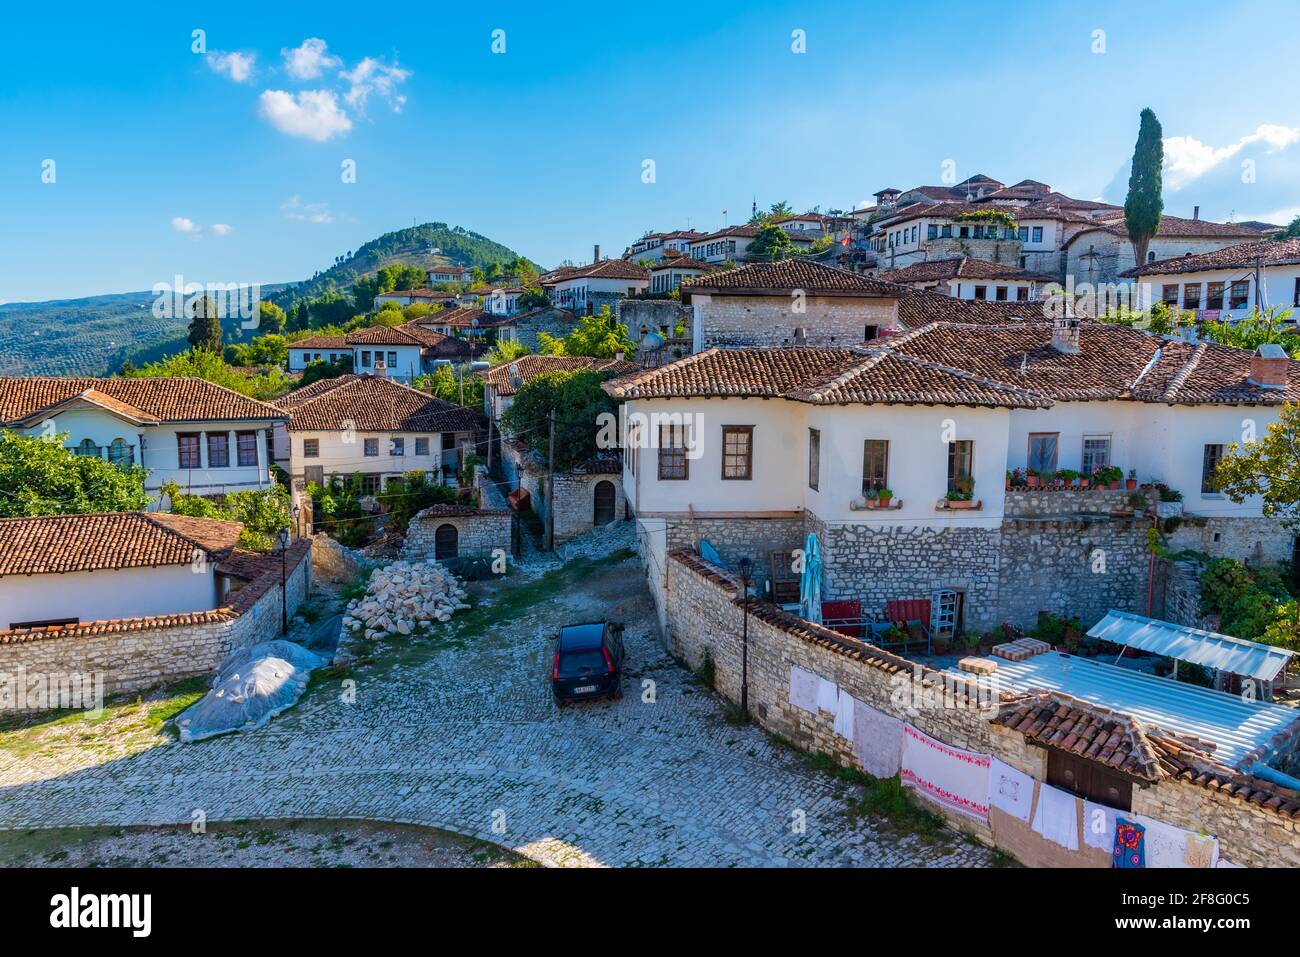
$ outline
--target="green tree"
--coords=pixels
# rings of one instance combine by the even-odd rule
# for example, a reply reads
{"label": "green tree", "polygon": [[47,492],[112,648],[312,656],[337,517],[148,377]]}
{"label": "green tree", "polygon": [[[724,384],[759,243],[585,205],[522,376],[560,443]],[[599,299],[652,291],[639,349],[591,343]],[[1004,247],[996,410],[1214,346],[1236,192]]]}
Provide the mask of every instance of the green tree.
{"label": "green tree", "polygon": [[1300,238],[1300,215],[1297,215],[1283,230],[1273,237],[1278,240]]}
{"label": "green tree", "polygon": [[514,360],[530,353],[528,347],[516,340],[498,340],[490,351],[483,355],[483,359],[491,366],[497,366]]}
{"label": "green tree", "polygon": [[226,361],[231,365],[248,367],[267,366],[281,367],[287,364],[289,341],[285,336],[277,334],[267,334],[258,337],[247,343],[234,344],[226,347],[225,354]]}
{"label": "green tree", "polygon": [[293,529],[290,492],[278,483],[267,488],[227,493],[218,501],[200,496],[183,494],[176,482],[163,484],[162,490],[170,505],[170,511],[175,514],[242,522],[244,527],[238,543],[241,547],[263,551],[270,551],[279,530],[285,528]]}
{"label": "green tree", "polygon": [[503,423],[510,432],[523,438],[544,461],[548,453],[550,413],[556,413],[555,433],[556,470],[569,470],[590,460],[598,454],[599,416],[603,413],[617,414],[617,404],[601,387],[601,383],[613,375],[581,371],[577,372],[548,372],[537,375],[521,388],[503,417]]}
{"label": "green tree", "polygon": [[138,467],[120,467],[96,456],[78,456],[64,446],[69,439],[66,433],[50,438],[26,436],[0,429],[0,517],[31,516],[143,510],[149,505],[149,498],[143,486],[147,471]]}
{"label": "green tree", "polygon": [[1162,185],[1163,146],[1161,125],[1151,108],[1144,108],[1141,114],[1139,132],[1135,147],[1124,210],[1128,235],[1134,247],[1136,263],[1140,266],[1146,262],[1149,243],[1158,231],[1163,210]]}
{"label": "green tree", "polygon": [[308,303],[304,300],[299,300],[293,310],[292,316],[287,326],[287,331],[294,332],[302,332],[310,329],[310,313]]}
{"label": "green tree", "polygon": [[221,355],[204,349],[196,349],[169,357],[133,370],[127,377],[194,377],[201,378],[253,398],[267,400],[277,397],[288,390],[289,381],[282,370],[276,366],[260,374],[250,374],[234,369],[224,361]]}
{"label": "green tree", "polygon": [[[636,351],[636,343],[631,337],[626,325],[617,321],[609,306],[602,306],[598,312],[581,318],[578,324],[563,340],[558,352],[552,354],[613,359],[621,352],[629,359]],[[553,344],[559,341],[539,333],[539,343]]]}
{"label": "green tree", "polygon": [[449,365],[441,365],[432,373],[418,378],[413,382],[414,387],[446,401],[474,409],[482,409],[484,380],[479,376],[473,374],[467,366],[453,367]]}
{"label": "green tree", "polygon": [[216,305],[211,298],[205,296],[194,302],[191,308],[192,315],[189,327],[188,342],[192,349],[205,349],[220,354],[222,347],[222,331]]}
{"label": "green tree", "polygon": [[758,210],[749,218],[748,225],[761,225],[770,223],[776,219],[793,215],[793,209],[787,202],[781,201],[773,204],[768,210]]}
{"label": "green tree", "polygon": [[1288,402],[1281,408],[1278,421],[1271,424],[1255,442],[1230,444],[1218,466],[1215,478],[1216,487],[1233,501],[1239,503],[1251,496],[1262,496],[1264,515],[1278,517],[1286,527],[1300,533],[1300,406]]}
{"label": "green tree", "polygon": [[1249,315],[1235,323],[1211,322],[1203,323],[1199,330],[1201,337],[1223,344],[1252,351],[1264,344],[1280,344],[1292,358],[1300,358],[1300,336],[1296,335],[1290,321],[1293,311],[1276,305],[1263,313],[1257,308]]}
{"label": "green tree", "polygon": [[524,290],[517,299],[517,305],[520,310],[549,307],[550,302],[545,292],[538,285],[525,285]]}
{"label": "green tree", "polygon": [[795,255],[795,249],[787,232],[779,227],[769,223],[762,226],[747,248],[747,257],[755,261],[774,261],[787,259]]}
{"label": "green tree", "polygon": [[284,331],[287,320],[287,315],[281,307],[268,300],[259,301],[259,318],[258,331],[263,334],[279,334]]}
{"label": "green tree", "polygon": [[457,493],[453,488],[431,480],[426,472],[416,470],[405,473],[401,478],[388,480],[383,490],[375,497],[389,517],[389,521],[392,526],[404,529],[417,512],[436,504],[454,504],[457,500]]}

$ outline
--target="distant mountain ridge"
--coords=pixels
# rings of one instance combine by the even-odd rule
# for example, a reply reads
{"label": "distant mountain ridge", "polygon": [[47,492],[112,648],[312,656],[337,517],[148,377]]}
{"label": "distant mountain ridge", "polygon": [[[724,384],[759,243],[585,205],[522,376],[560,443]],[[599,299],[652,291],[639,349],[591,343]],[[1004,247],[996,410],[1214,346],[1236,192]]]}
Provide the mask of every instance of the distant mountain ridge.
{"label": "distant mountain ridge", "polygon": [[[128,360],[137,366],[185,350],[188,325],[182,318],[157,318],[153,313],[154,294],[148,290],[73,299],[0,304],[0,375],[105,375],[114,373]],[[354,281],[396,261],[425,267],[453,263],[472,267],[512,261],[519,255],[508,247],[461,227],[437,222],[390,232],[368,242],[310,278],[297,283],[263,286],[263,297],[284,305],[300,298],[315,298],[330,290],[347,294]],[[239,341],[248,335],[234,319],[222,322],[227,341]]]}

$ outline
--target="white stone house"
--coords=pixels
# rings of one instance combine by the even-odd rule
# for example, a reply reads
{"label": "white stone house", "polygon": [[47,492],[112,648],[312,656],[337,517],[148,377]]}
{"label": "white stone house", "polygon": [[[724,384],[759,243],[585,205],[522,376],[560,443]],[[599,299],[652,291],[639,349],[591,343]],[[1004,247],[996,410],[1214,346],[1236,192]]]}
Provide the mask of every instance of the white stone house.
{"label": "white stone house", "polygon": [[644,268],[626,259],[596,260],[587,266],[561,268],[541,278],[541,284],[554,305],[578,315],[591,315],[607,304],[612,309],[619,300],[645,291],[649,284],[648,272]]}
{"label": "white stone house", "polygon": [[452,485],[465,456],[473,451],[478,422],[477,413],[382,377],[356,374],[316,382],[277,400],[275,404],[287,418],[289,468],[296,497],[309,482],[325,484],[335,476],[346,480],[359,473],[364,491],[370,495],[382,489],[388,480],[416,470]]}
{"label": "white stone house", "polygon": [[1038,300],[1040,287],[1056,281],[1056,276],[1033,273],[1011,266],[963,256],[925,261],[900,269],[876,273],[876,278],[905,285],[918,289],[935,291],[955,298],[974,301],[1029,302]]}
{"label": "white stone house", "polygon": [[[1105,464],[1135,471],[1141,483],[1163,483],[1182,492],[1188,515],[1217,529],[1238,528],[1269,561],[1290,557],[1293,539],[1253,501],[1235,504],[1214,490],[1213,471],[1226,446],[1241,439],[1244,418],[1261,431],[1277,418],[1282,402],[1300,399],[1300,364],[1221,346],[1173,342],[1115,325],[1030,322],[998,325],[936,322],[859,346],[713,349],[605,384],[611,395],[623,400],[628,424],[622,480],[653,586],[667,552],[707,539],[729,563],[749,554],[760,580],[770,579],[769,558],[800,546],[807,532],[817,532],[825,555],[827,597],[862,600],[864,610],[879,616],[887,600],[948,595],[966,626],[986,628],[1005,620],[1031,625],[1038,609],[1077,613],[1080,603],[1141,608],[1147,575],[1146,524],[1108,516],[1126,493],[1102,491],[1087,524],[1063,517],[1069,532],[1022,517],[1023,493],[1006,492],[1005,473],[1015,468],[1091,470]],[[1090,575],[1087,560],[1098,547],[1110,557],[1109,576]],[[973,477],[972,506],[953,506],[946,496]],[[866,497],[883,487],[894,493],[888,508],[865,508]]]}
{"label": "white stone house", "polygon": [[209,611],[223,603],[230,584],[218,571],[218,562],[230,555],[243,528],[240,523],[160,513],[131,512],[0,519],[0,630],[74,625],[87,622]]}
{"label": "white stone house", "polygon": [[666,294],[678,289],[683,281],[703,276],[715,267],[709,264],[694,260],[687,256],[678,256],[661,259],[649,268],[649,292],[653,294]]}
{"label": "white stone house", "polygon": [[639,264],[643,261],[657,262],[663,259],[685,255],[689,252],[690,243],[706,234],[693,230],[647,234],[629,246],[623,258]]}
{"label": "white stone house", "polygon": [[1154,299],[1194,314],[1198,320],[1232,321],[1251,314],[1257,307],[1264,311],[1276,307],[1300,311],[1300,238],[1282,241],[1253,242],[1229,246],[1216,251],[1156,261],[1124,273],[1122,278],[1131,278],[1150,285]]}
{"label": "white stone house", "polygon": [[268,487],[274,480],[270,473],[270,439],[273,426],[285,418],[277,408],[198,378],[74,378],[0,377],[0,426],[26,435],[65,436],[60,441],[77,454],[94,456],[125,466],[138,465],[150,470],[144,484],[157,506],[163,484],[174,481],[188,494],[211,495]]}
{"label": "white stone house", "polygon": [[311,362],[321,361],[333,364],[343,359],[352,360],[353,353],[344,336],[326,336],[322,335],[309,337],[292,342],[288,348],[287,368],[289,372],[302,372]]}
{"label": "white stone house", "polygon": [[374,301],[375,308],[379,308],[385,305],[409,306],[419,304],[425,304],[433,306],[445,305],[449,302],[453,301],[456,297],[450,293],[425,288],[385,292],[375,296]]}
{"label": "white stone house", "polygon": [[[1096,284],[1122,281],[1122,274],[1136,267],[1134,250],[1121,215],[1112,221],[1075,231],[1066,239],[1062,247],[1065,258],[1065,274],[1073,277],[1075,284],[1083,283]],[[1191,219],[1165,215],[1148,248],[1148,263],[1180,257],[1212,252],[1230,246],[1259,240],[1259,231],[1246,226],[1228,223],[1212,223],[1195,216]]]}
{"label": "white stone house", "polygon": [[[724,228],[691,241],[688,254],[695,260],[713,265],[730,261],[734,263],[744,262],[749,259],[748,248],[758,234],[760,227],[748,225],[737,225]],[[808,234],[787,230],[792,244],[799,252],[808,252],[821,234]]]}
{"label": "white stone house", "polygon": [[428,271],[428,278],[431,285],[454,282],[465,283],[472,281],[472,272],[470,268],[451,264],[433,267]]}

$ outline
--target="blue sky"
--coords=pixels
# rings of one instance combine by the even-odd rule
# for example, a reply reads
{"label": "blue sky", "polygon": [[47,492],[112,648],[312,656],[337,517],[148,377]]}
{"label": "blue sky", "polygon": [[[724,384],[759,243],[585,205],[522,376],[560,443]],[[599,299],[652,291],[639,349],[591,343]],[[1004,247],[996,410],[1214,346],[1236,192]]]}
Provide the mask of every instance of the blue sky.
{"label": "blue sky", "polygon": [[[943,161],[954,160],[959,179],[979,171],[1007,182],[1034,177],[1077,197],[1121,198],[1141,107],[1156,109],[1178,167],[1166,196],[1167,213],[1242,219],[1300,213],[1300,104],[1291,81],[1300,14],[1293,2],[970,3],[696,2],[659,7],[611,3],[403,5],[311,4],[293,12],[271,4],[224,3],[199,13],[139,5],[131,14],[112,4],[8,5],[0,25],[0,301],[61,298],[144,289],[179,274],[195,282],[296,281],[384,231],[434,219],[459,224],[507,244],[545,265],[589,259],[594,242],[613,255],[648,228],[715,227],[747,218],[750,202],[850,208],[883,187],[938,182]],[[205,30],[206,55],[191,51],[194,29]],[[343,161],[356,161],[356,183],[341,182]],[[491,52],[495,29],[505,30],[505,53]],[[794,30],[805,31],[806,53],[792,52]],[[42,162],[53,159],[55,182],[42,183]],[[641,182],[646,159],[655,162],[655,183]],[[1242,182],[1242,162],[1253,161],[1254,182]],[[1101,29],[1106,52],[1092,52]]]}

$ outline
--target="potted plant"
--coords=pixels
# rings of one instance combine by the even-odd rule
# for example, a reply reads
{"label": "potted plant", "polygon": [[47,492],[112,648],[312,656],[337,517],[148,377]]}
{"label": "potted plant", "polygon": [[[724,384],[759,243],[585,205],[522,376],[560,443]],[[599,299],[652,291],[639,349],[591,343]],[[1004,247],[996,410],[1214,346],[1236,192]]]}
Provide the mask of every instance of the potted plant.
{"label": "potted plant", "polygon": [[889,508],[894,494],[891,489],[883,488],[876,493],[877,497],[878,506],[882,508]]}
{"label": "potted plant", "polygon": [[945,495],[946,507],[952,509],[969,509],[974,507],[973,490],[975,482],[972,476],[959,476],[953,481],[954,488]]}
{"label": "potted plant", "polygon": [[1085,489],[1089,487],[1091,481],[1090,477],[1081,473],[1078,479],[1079,486],[1081,489]]}
{"label": "potted plant", "polygon": [[1012,470],[1007,470],[1005,474],[1005,490],[1009,491],[1012,487],[1013,479]]}
{"label": "potted plant", "polygon": [[1026,470],[1026,480],[1028,488],[1037,488],[1040,484],[1040,478],[1039,473],[1034,469],[1030,468]]}
{"label": "potted plant", "polygon": [[1071,487],[1079,476],[1079,474],[1076,470],[1068,469],[1062,469],[1057,472],[1057,476],[1060,481],[1065,487]]}
{"label": "potted plant", "polygon": [[1156,513],[1161,518],[1176,518],[1182,516],[1183,506],[1183,496],[1180,491],[1161,485],[1159,489],[1159,500],[1156,507]]}
{"label": "potted plant", "polygon": [[1117,466],[1111,465],[1104,468],[1105,482],[1111,490],[1117,490],[1123,478],[1124,472]]}
{"label": "potted plant", "polygon": [[1136,491],[1134,491],[1128,496],[1127,503],[1133,511],[1133,517],[1138,518],[1144,517],[1145,509],[1147,505],[1147,497]]}
{"label": "potted plant", "polygon": [[1128,477],[1125,483],[1125,487],[1127,491],[1132,492],[1137,490],[1136,469],[1131,469],[1128,474]]}

